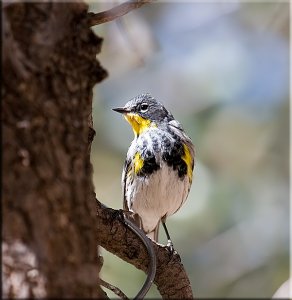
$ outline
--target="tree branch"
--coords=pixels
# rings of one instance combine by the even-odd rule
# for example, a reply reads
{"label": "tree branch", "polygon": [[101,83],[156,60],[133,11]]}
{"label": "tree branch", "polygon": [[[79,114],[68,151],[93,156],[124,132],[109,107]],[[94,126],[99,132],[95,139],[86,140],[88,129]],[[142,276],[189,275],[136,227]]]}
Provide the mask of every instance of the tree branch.
{"label": "tree branch", "polygon": [[136,1],[131,0],[133,1],[128,1],[117,6],[111,9],[98,13],[88,13],[88,21],[90,26],[93,26],[112,21],[128,13],[133,10],[138,8],[147,3],[153,2],[153,0],[134,0]]}
{"label": "tree branch", "polygon": [[[142,270],[146,273],[148,269],[149,259],[147,252],[141,241],[122,221],[117,210],[106,208],[97,200],[98,242],[100,246],[104,247],[105,249],[138,268]],[[154,281],[163,299],[172,298],[193,298],[190,282],[182,263],[178,253],[171,254],[166,246],[159,245],[153,242],[153,245],[157,260],[157,271]]]}
{"label": "tree branch", "polygon": [[124,300],[128,300],[128,298],[120,289],[109,283],[105,281],[100,278],[99,281],[100,285],[101,285],[110,290],[122,299]]}

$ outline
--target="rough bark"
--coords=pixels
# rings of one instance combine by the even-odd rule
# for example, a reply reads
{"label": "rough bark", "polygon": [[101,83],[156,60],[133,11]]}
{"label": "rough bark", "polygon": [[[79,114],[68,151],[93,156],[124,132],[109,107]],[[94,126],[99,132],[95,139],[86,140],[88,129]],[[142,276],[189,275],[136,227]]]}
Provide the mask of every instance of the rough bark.
{"label": "rough bark", "polygon": [[[82,3],[19,3],[5,3],[2,11],[3,21],[3,53],[2,57],[3,69],[2,96],[3,142],[3,229],[4,296],[13,297],[100,297],[105,295],[97,284],[98,280],[97,241],[93,238],[97,235],[96,206],[94,201],[90,201],[93,191],[88,142],[93,85],[105,77],[106,73],[95,58],[100,49],[102,40],[95,35],[86,23],[87,6]],[[12,277],[22,274],[22,284],[16,287]]]}

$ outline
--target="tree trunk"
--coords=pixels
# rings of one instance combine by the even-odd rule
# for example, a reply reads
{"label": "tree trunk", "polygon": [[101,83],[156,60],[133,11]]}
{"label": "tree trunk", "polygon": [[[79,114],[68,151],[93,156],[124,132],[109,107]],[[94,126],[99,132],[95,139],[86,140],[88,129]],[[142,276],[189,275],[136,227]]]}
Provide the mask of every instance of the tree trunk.
{"label": "tree trunk", "polygon": [[96,204],[93,197],[92,170],[89,158],[91,130],[92,90],[94,84],[105,78],[106,73],[96,59],[96,54],[100,51],[102,40],[94,35],[86,22],[87,6],[83,3],[76,2],[70,3],[3,3],[2,17],[3,21],[3,51],[2,55],[3,73],[2,89],[3,151],[3,297],[48,297],[52,298],[71,297],[105,297],[98,285],[98,276],[100,265],[97,259],[97,241]]}

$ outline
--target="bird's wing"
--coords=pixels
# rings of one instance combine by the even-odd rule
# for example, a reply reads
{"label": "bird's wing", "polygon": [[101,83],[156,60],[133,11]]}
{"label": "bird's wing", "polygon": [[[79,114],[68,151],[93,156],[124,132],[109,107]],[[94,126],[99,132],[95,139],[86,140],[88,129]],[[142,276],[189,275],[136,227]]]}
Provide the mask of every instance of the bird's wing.
{"label": "bird's wing", "polygon": [[[188,147],[192,157],[194,158],[195,156],[195,151],[194,146],[191,139],[185,134],[182,126],[178,121],[174,120],[173,120],[168,123],[168,124],[172,130],[176,134],[180,137],[181,137],[181,139],[185,141],[187,147]],[[194,166],[194,162],[193,160],[192,169]]]}
{"label": "bird's wing", "polygon": [[125,161],[122,175],[122,179],[123,197],[123,209],[129,211],[129,209],[126,197],[126,184],[127,178],[129,175],[130,169],[130,165],[131,165],[130,161],[127,156]]}

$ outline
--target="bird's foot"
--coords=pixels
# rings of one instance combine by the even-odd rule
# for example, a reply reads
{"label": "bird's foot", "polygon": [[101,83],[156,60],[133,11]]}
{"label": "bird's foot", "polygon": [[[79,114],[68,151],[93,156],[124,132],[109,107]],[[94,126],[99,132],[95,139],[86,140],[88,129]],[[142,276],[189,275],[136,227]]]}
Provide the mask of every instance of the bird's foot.
{"label": "bird's foot", "polygon": [[169,254],[174,254],[175,251],[174,248],[172,241],[169,239],[168,238],[167,246],[166,244],[168,251],[171,253]]}

